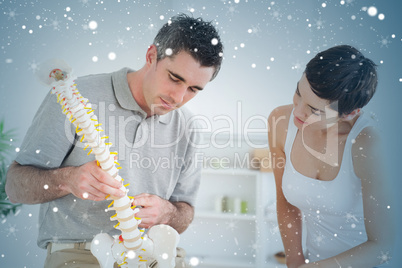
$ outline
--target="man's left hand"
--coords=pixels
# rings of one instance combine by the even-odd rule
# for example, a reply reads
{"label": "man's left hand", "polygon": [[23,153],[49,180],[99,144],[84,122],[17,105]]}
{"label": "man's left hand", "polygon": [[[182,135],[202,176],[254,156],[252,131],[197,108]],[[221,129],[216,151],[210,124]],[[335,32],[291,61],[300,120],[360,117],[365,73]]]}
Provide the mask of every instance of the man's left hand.
{"label": "man's left hand", "polygon": [[162,224],[168,224],[170,220],[176,209],[174,205],[170,202],[156,195],[144,193],[134,196],[133,205],[139,207],[139,211],[135,216],[141,218],[141,222],[139,225],[140,228],[149,228],[155,225]]}

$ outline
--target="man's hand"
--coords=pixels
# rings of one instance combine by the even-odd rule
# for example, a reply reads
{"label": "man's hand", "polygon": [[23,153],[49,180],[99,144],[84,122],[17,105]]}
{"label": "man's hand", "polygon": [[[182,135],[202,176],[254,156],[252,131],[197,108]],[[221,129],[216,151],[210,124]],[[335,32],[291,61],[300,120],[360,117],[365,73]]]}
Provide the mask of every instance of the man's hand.
{"label": "man's hand", "polygon": [[112,195],[117,197],[121,197],[126,194],[120,189],[122,184],[116,180],[106,172],[101,169],[97,164],[96,161],[92,161],[77,167],[72,167],[69,175],[69,179],[62,182],[60,189],[71,193],[77,197],[82,199],[86,199],[96,201],[100,201],[105,200],[106,195]]}
{"label": "man's hand", "polygon": [[134,196],[133,205],[140,206],[140,209],[136,216],[141,218],[141,224],[138,226],[141,228],[149,228],[155,225],[162,224],[168,224],[171,220],[172,214],[173,216],[176,210],[174,205],[170,201],[165,200],[158,196],[145,193]]}
{"label": "man's hand", "polygon": [[184,232],[188,227],[192,221],[194,216],[194,208],[189,204],[185,202],[171,202],[162,198],[158,196],[145,193],[144,193],[134,196],[133,205],[140,207],[138,212],[135,216],[141,218],[141,224],[138,226],[141,228],[149,228],[155,225],[161,224],[165,224],[170,226],[174,228],[179,234]]}

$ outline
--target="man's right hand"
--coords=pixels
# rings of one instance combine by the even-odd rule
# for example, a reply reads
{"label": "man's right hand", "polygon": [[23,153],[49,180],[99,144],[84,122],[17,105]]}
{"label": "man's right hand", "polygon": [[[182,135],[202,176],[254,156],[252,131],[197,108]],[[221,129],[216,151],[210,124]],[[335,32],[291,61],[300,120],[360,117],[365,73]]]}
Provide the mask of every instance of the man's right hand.
{"label": "man's right hand", "polygon": [[96,160],[82,165],[77,167],[71,167],[71,171],[68,177],[68,180],[65,181],[59,186],[61,190],[67,191],[72,194],[79,198],[84,199],[96,201],[100,201],[105,200],[106,196],[110,195],[112,196],[121,197],[126,194],[121,190],[122,184],[116,180],[106,172],[101,169],[97,164]]}

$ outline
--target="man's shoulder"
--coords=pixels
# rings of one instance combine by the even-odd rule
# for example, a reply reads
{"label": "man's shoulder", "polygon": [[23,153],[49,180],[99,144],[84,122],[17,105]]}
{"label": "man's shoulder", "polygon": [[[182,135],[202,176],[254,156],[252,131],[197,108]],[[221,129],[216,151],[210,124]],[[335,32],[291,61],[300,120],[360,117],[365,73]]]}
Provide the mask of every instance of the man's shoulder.
{"label": "man's shoulder", "polygon": [[106,73],[90,74],[78,77],[75,81],[77,86],[77,89],[81,92],[84,97],[89,97],[97,99],[102,99],[107,98],[113,96],[113,90],[111,90],[113,87],[113,74],[117,72],[112,72],[110,73]]}
{"label": "man's shoulder", "polygon": [[97,74],[90,74],[78,77],[76,80],[76,82],[81,84],[84,83],[84,84],[89,83],[97,83],[101,80],[102,81],[111,79],[113,73],[101,73]]}

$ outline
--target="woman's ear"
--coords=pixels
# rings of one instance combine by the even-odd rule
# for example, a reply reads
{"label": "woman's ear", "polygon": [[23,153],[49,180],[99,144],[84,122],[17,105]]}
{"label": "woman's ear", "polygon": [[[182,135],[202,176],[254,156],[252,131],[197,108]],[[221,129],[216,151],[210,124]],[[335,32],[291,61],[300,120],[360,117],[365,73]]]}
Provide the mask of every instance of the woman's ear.
{"label": "woman's ear", "polygon": [[148,49],[146,55],[146,63],[147,65],[151,65],[157,61],[157,49],[155,45],[153,43]]}
{"label": "woman's ear", "polygon": [[360,108],[353,110],[351,113],[340,116],[342,117],[340,118],[346,121],[351,120],[356,117],[356,116],[360,114],[361,110],[361,108]]}

